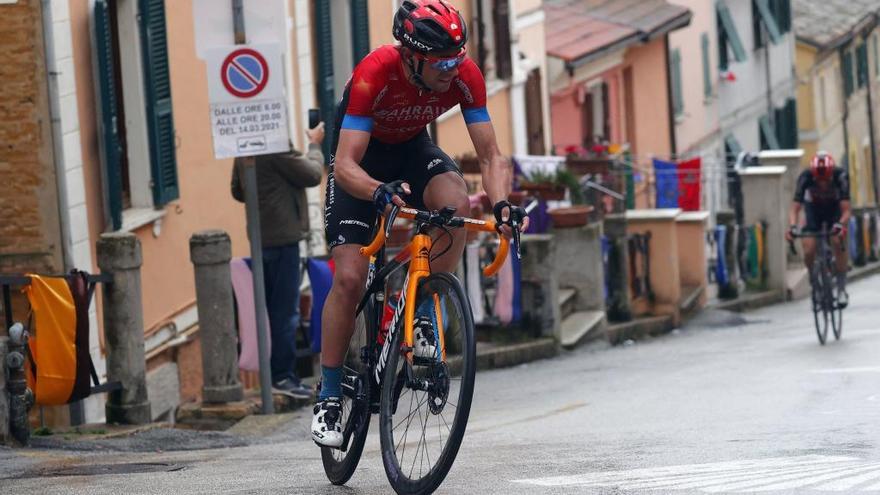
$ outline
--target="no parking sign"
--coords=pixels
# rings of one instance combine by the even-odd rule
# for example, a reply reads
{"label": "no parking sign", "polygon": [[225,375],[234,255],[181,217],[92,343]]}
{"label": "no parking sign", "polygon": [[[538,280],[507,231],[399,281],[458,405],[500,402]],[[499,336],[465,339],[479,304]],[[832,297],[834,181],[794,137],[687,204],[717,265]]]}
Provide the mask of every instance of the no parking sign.
{"label": "no parking sign", "polygon": [[270,45],[235,45],[211,50],[207,57],[210,109],[215,157],[224,158],[265,154],[289,151],[286,108],[283,89],[280,49],[278,44]]}

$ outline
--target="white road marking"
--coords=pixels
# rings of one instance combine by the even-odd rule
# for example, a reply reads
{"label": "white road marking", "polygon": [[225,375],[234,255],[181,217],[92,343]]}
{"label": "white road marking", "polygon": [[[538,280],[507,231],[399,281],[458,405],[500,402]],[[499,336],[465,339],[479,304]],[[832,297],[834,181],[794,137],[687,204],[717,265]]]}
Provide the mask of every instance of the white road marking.
{"label": "white road marking", "polygon": [[[851,492],[855,488],[880,478],[880,462],[870,462],[852,457],[811,455],[795,457],[758,459],[712,463],[587,473],[578,475],[512,480],[516,483],[550,487],[576,486],[585,487],[611,487],[623,490],[647,490],[651,491],[698,490],[709,493],[752,492],[762,492],[797,488],[828,491]],[[873,486],[856,491],[880,491],[880,483]]]}
{"label": "white road marking", "polygon": [[[812,488],[819,491],[846,491],[864,483],[868,482],[880,477],[880,469],[875,469],[875,470],[865,474],[832,481]],[[880,489],[880,485],[875,485],[874,491]]]}

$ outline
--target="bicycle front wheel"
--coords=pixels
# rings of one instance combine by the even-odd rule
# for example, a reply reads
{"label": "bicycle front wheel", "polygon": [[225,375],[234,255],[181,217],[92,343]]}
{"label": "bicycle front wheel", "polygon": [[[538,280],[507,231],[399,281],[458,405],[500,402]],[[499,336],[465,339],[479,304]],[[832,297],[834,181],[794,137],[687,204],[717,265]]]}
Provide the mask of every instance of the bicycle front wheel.
{"label": "bicycle front wheel", "polygon": [[415,301],[419,330],[424,335],[427,320],[434,332],[433,353],[416,350],[411,364],[401,349],[403,325],[396,329],[383,379],[380,412],[380,437],[385,471],[394,490],[400,494],[432,493],[441,483],[450,470],[461,444],[469,415],[473,392],[476,364],[476,350],[473,319],[469,303],[459,281],[451,274],[437,273],[420,280]]}
{"label": "bicycle front wheel", "polygon": [[835,340],[839,340],[841,336],[843,327],[843,309],[839,306],[838,302],[840,299],[840,292],[836,281],[832,284],[831,299],[831,324]]}
{"label": "bicycle front wheel", "polygon": [[831,296],[830,289],[830,277],[818,258],[814,265],[811,278],[812,282],[812,303],[816,330],[818,339],[821,345],[825,344],[827,337],[829,322],[829,312],[830,314],[829,301]]}

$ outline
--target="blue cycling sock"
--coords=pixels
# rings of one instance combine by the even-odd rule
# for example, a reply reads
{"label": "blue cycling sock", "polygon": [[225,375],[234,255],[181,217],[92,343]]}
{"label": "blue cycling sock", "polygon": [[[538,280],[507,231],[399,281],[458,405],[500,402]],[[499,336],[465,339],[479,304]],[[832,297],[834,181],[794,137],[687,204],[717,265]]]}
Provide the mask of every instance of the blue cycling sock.
{"label": "blue cycling sock", "polygon": [[342,375],[342,367],[327,367],[322,365],[322,380],[319,400],[323,400],[332,397],[341,397],[342,395],[341,385]]}

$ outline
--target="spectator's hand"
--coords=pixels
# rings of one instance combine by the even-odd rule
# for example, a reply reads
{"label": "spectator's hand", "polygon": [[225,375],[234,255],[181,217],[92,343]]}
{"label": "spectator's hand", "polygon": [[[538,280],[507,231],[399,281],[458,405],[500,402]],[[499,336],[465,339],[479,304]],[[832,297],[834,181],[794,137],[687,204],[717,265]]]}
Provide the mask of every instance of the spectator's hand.
{"label": "spectator's hand", "polygon": [[321,145],[323,141],[325,136],[324,123],[320,122],[317,126],[312,129],[306,131],[307,137],[310,143],[314,144]]}

